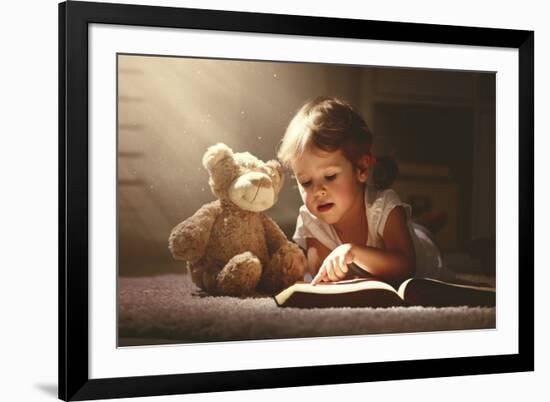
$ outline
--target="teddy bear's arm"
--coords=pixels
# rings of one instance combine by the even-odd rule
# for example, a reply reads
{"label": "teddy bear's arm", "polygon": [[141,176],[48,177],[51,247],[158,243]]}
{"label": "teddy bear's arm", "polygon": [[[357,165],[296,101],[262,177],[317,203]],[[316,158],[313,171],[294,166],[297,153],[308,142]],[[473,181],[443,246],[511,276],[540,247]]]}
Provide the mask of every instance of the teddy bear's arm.
{"label": "teddy bear's arm", "polygon": [[221,211],[219,201],[214,201],[201,207],[195,214],[179,224],[172,230],[169,239],[169,248],[174,258],[178,260],[183,260],[192,262],[196,262],[203,256],[210,237],[211,230],[215,222]]}
{"label": "teddy bear's arm", "polygon": [[284,233],[280,228],[271,218],[264,214],[262,214],[262,220],[265,232],[265,235],[269,252],[271,254],[275,253],[279,248],[288,243],[288,239]]}

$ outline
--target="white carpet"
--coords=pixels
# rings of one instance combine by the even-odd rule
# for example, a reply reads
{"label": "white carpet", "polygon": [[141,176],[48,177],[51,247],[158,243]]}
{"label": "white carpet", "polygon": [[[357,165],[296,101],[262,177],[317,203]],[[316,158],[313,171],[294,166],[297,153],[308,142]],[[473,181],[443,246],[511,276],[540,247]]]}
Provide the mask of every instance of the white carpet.
{"label": "white carpet", "polygon": [[259,339],[349,335],[494,328],[496,319],[495,308],[444,308],[398,307],[381,309],[363,308],[298,309],[277,307],[273,298],[265,297],[242,299],[230,297],[214,297],[201,295],[185,273],[149,277],[119,278],[119,346],[136,345],[244,340]]}

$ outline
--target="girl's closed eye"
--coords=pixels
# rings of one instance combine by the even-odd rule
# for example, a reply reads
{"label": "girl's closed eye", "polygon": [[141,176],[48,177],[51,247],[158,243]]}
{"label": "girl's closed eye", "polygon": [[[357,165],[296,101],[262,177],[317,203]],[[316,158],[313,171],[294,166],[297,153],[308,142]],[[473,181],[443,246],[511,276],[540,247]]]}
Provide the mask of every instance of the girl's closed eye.
{"label": "girl's closed eye", "polygon": [[311,180],[310,180],[300,183],[301,186],[305,188],[306,187],[307,187],[311,184]]}
{"label": "girl's closed eye", "polygon": [[325,180],[330,181],[332,181],[336,179],[337,175],[338,174],[331,174],[333,175],[329,175],[325,176]]}

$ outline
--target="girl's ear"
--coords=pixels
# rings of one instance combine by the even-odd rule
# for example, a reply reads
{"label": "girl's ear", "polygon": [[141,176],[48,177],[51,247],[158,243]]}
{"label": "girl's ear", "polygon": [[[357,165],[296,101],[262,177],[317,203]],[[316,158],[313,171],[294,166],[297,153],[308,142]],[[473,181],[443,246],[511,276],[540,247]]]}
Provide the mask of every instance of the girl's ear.
{"label": "girl's ear", "polygon": [[368,170],[370,162],[370,156],[368,155],[363,155],[356,163],[356,176],[358,181],[362,183],[366,183],[368,176]]}

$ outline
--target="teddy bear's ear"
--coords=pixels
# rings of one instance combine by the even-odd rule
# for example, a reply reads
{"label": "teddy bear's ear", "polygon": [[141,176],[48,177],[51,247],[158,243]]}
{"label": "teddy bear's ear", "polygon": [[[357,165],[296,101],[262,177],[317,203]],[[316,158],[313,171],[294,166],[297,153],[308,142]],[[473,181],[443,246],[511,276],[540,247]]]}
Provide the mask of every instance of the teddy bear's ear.
{"label": "teddy bear's ear", "polygon": [[233,153],[231,149],[226,145],[222,143],[218,143],[209,147],[205,153],[202,160],[203,165],[207,170],[211,171],[218,162],[227,157],[232,157]]}
{"label": "teddy bear's ear", "polygon": [[279,182],[281,186],[284,181],[285,175],[284,169],[280,163],[278,161],[274,160],[271,160],[265,163],[273,169],[278,173],[280,180]]}

